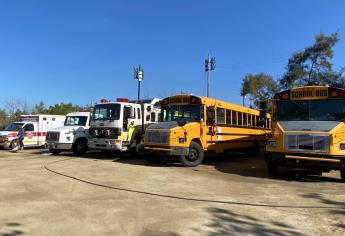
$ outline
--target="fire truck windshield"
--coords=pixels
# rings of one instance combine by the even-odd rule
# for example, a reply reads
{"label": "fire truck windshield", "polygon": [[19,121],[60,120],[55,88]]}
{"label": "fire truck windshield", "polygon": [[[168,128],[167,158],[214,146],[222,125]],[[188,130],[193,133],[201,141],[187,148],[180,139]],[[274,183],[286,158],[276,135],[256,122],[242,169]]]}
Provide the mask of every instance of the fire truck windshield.
{"label": "fire truck windshield", "polygon": [[6,127],[4,131],[18,131],[20,127],[24,125],[24,123],[12,123]]}
{"label": "fire truck windshield", "polygon": [[97,104],[99,105],[95,105],[93,113],[93,120],[119,120],[120,116],[121,108],[120,104]]}

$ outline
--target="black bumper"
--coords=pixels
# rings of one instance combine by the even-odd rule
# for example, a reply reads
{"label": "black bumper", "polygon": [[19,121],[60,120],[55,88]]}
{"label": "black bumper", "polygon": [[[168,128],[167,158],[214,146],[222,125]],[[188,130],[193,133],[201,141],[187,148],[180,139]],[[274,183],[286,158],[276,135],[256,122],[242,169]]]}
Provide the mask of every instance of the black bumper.
{"label": "black bumper", "polygon": [[143,151],[142,149],[143,154],[147,154],[172,156],[177,156],[188,155],[189,151],[189,148],[179,147],[170,147],[164,148],[166,147],[160,147],[144,146]]}
{"label": "black bumper", "polygon": [[269,163],[276,164],[281,166],[307,168],[313,168],[311,169],[317,168],[327,170],[337,170],[345,168],[345,156],[336,156],[316,154],[308,154],[286,153],[280,153],[270,152],[266,154],[266,162]]}

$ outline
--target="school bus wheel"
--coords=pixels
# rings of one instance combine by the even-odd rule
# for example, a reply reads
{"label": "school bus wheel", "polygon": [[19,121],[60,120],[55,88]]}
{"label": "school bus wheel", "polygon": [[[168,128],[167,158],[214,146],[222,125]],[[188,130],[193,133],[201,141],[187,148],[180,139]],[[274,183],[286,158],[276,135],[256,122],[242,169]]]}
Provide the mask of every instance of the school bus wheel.
{"label": "school bus wheel", "polygon": [[271,162],[267,162],[267,166],[268,172],[270,176],[274,177],[278,176],[278,164]]}
{"label": "school bus wheel", "polygon": [[192,141],[189,148],[189,152],[188,155],[184,155],[180,156],[180,162],[185,166],[189,167],[193,167],[198,165],[201,164],[204,158],[204,152],[201,146],[197,142],[193,141]]}

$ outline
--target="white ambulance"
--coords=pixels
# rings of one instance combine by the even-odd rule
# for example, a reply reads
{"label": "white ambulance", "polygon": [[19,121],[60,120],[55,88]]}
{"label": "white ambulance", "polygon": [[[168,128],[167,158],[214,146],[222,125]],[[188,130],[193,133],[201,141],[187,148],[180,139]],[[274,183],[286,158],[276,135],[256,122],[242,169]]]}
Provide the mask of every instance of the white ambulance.
{"label": "white ambulance", "polygon": [[58,127],[47,131],[46,146],[50,152],[56,155],[63,151],[73,151],[73,154],[78,155],[83,155],[87,150],[88,140],[90,139],[89,130],[90,116],[90,112],[73,112],[67,114],[65,121],[64,126]]}
{"label": "white ambulance", "polygon": [[88,145],[90,149],[108,151],[124,151],[135,150],[137,146],[141,141],[142,132],[147,125],[153,123],[158,122],[160,113],[160,106],[158,98],[142,100],[138,103],[135,101],[130,101],[125,98],[118,98],[114,102],[103,99],[99,103],[94,106],[92,118],[89,131],[91,136],[91,139]]}
{"label": "white ambulance", "polygon": [[46,141],[47,130],[57,127],[62,126],[66,117],[62,115],[49,115],[39,114],[37,115],[21,115],[18,122],[14,122],[10,124],[2,131],[0,131],[0,147],[7,149],[12,149],[19,145],[17,134],[20,127],[23,127],[25,132],[25,137],[23,141],[25,147],[39,147],[44,145]]}

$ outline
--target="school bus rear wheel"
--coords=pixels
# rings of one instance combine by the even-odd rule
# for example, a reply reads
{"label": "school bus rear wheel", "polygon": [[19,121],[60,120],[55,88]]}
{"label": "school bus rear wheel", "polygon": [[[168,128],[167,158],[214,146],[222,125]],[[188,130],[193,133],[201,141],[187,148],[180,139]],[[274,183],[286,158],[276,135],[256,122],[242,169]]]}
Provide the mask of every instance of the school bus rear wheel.
{"label": "school bus rear wheel", "polygon": [[204,152],[201,146],[196,142],[192,141],[189,148],[189,152],[188,155],[184,155],[180,156],[180,161],[184,166],[189,167],[193,167],[198,165],[201,164],[204,158]]}

